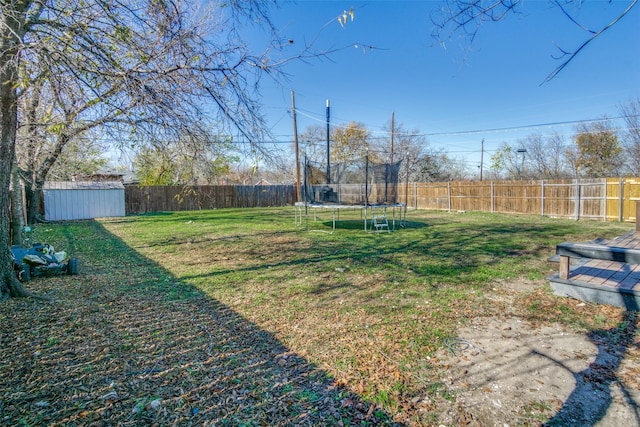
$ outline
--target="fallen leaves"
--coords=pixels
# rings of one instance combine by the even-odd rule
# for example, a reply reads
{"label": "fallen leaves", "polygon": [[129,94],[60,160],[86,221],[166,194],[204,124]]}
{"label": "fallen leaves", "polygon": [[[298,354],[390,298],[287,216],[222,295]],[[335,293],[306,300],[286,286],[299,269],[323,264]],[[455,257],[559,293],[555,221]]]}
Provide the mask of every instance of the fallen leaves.
{"label": "fallen leaves", "polygon": [[[551,297],[538,283],[527,287],[532,293],[514,294],[510,288],[484,286],[490,275],[473,276],[474,265],[485,266],[486,236],[477,245],[479,249],[465,252],[448,268],[448,250],[465,251],[456,230],[426,227],[444,236],[425,253],[406,248],[405,238],[415,239],[417,249],[424,237],[413,229],[370,243],[382,235],[351,238],[312,239],[283,229],[281,216],[276,229],[262,229],[249,219],[237,220],[248,211],[235,211],[231,214],[191,213],[119,220],[103,225],[121,237],[117,238],[95,223],[74,224],[74,239],[83,257],[83,275],[32,281],[30,287],[36,292],[55,297],[56,304],[14,299],[0,306],[0,321],[12,327],[0,332],[0,424],[94,425],[194,425],[213,424],[254,425],[391,425],[397,421],[409,426],[428,425],[461,409],[442,376],[467,373],[458,369],[457,361],[472,365],[481,349],[455,346],[456,364],[433,355],[467,320],[517,315],[540,326],[557,318],[585,329],[612,327],[618,324],[619,312]],[[198,234],[189,234],[174,225],[184,215],[201,217]],[[508,404],[493,385],[483,392],[508,409]],[[637,384],[638,374],[620,377],[628,385]],[[503,327],[494,339],[512,335],[511,327]],[[625,372],[638,373],[630,360]],[[480,414],[475,410],[470,415],[477,425]],[[499,265],[500,258],[491,254],[491,262]],[[592,325],[578,323],[582,319],[594,320]],[[465,377],[460,387],[472,388]]]}
{"label": "fallen leaves", "polygon": [[25,299],[13,299],[0,306],[0,314],[12,327],[3,329],[0,336],[0,358],[3,362],[0,380],[0,425],[15,425],[21,423],[61,426],[70,424],[177,425],[227,422],[271,425],[316,424],[332,420],[348,420],[352,424],[367,421],[374,424],[393,425],[391,417],[342,386],[338,386],[323,372],[284,346],[272,335],[258,328],[227,307],[213,300],[203,298],[180,302],[167,301],[163,294],[139,288],[112,286],[110,278],[115,271],[107,275],[94,274],[35,280],[31,285],[36,292],[47,294],[55,290],[57,303],[47,303]]}

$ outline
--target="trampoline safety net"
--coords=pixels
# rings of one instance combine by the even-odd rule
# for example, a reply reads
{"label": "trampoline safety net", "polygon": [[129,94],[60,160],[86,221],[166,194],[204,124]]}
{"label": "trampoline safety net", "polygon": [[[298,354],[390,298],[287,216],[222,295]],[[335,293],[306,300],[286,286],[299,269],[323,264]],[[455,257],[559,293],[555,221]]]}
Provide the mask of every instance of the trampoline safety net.
{"label": "trampoline safety net", "polygon": [[304,171],[304,180],[301,193],[304,202],[317,204],[328,203],[362,205],[375,205],[394,204],[398,203],[398,185],[400,168],[402,161],[387,163],[372,162],[369,158],[365,157],[359,161],[348,163],[343,162],[330,165],[330,179],[327,179],[326,164],[305,160]]}

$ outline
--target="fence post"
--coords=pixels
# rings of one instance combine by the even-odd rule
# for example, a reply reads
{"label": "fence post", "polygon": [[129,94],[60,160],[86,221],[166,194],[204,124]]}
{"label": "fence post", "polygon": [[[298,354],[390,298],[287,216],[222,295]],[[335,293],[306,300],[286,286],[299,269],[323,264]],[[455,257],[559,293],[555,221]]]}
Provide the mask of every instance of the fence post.
{"label": "fence post", "polygon": [[623,178],[619,178],[619,191],[618,212],[618,220],[619,222],[623,222],[624,218],[623,214],[624,214],[623,210],[624,206],[624,180]]}
{"label": "fence post", "polygon": [[580,199],[580,187],[579,180],[575,178],[575,184],[574,205],[574,218],[576,221],[579,219]]}
{"label": "fence post", "polygon": [[494,181],[492,180],[490,184],[490,198],[491,204],[490,202],[491,208],[491,213],[494,213],[495,208],[494,205],[495,194],[494,191]]}
{"label": "fence post", "polygon": [[544,216],[545,214],[545,189],[544,180],[542,180],[541,183],[541,216]]}
{"label": "fence post", "polygon": [[607,212],[607,199],[608,183],[606,178],[603,178],[604,182],[604,187],[603,214],[603,222],[606,222]]}
{"label": "fence post", "polygon": [[452,199],[451,192],[451,185],[450,181],[447,182],[448,196],[448,212],[451,212],[452,202],[451,197]]}

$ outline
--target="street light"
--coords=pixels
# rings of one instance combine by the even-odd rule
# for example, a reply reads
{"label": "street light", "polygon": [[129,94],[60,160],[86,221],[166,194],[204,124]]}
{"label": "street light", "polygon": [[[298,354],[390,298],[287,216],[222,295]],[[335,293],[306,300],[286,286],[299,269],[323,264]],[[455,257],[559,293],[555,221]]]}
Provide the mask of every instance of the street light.
{"label": "street light", "polygon": [[524,163],[525,155],[527,152],[528,151],[524,148],[518,148],[516,151],[517,153],[522,155],[521,163],[521,167],[519,171],[520,178],[521,178],[521,174],[524,168]]}

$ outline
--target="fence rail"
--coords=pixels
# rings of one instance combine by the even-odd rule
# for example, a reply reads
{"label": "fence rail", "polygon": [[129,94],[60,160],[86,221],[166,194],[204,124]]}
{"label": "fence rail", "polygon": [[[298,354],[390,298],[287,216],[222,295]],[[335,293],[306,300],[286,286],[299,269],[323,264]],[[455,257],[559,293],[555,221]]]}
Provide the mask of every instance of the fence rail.
{"label": "fence rail", "polygon": [[[398,202],[407,204],[409,208],[454,211],[478,211],[508,213],[530,214],[579,219],[595,219],[605,221],[636,221],[636,203],[640,198],[640,178],[609,178],[603,179],[512,181],[458,181],[434,183],[411,183],[398,185]],[[229,208],[268,207],[293,205],[296,200],[295,185],[273,185],[241,186],[221,185],[217,186],[126,186],[125,191],[126,213],[132,213]],[[364,200],[365,184],[341,184],[332,186],[339,195],[341,200],[352,198],[357,202]]]}
{"label": "fence rail", "polygon": [[295,185],[258,185],[254,186],[214,185],[202,186],[125,186],[125,205],[127,214],[167,211],[174,211],[233,208],[271,207],[293,205],[296,200]]}
{"label": "fence rail", "polygon": [[538,214],[547,216],[580,219],[596,219],[604,221],[636,221],[636,201],[640,200],[640,178],[608,178],[604,179],[515,181],[463,181],[439,183],[417,183],[401,184],[399,190],[399,201],[412,208],[457,211],[477,211],[524,214]]}

